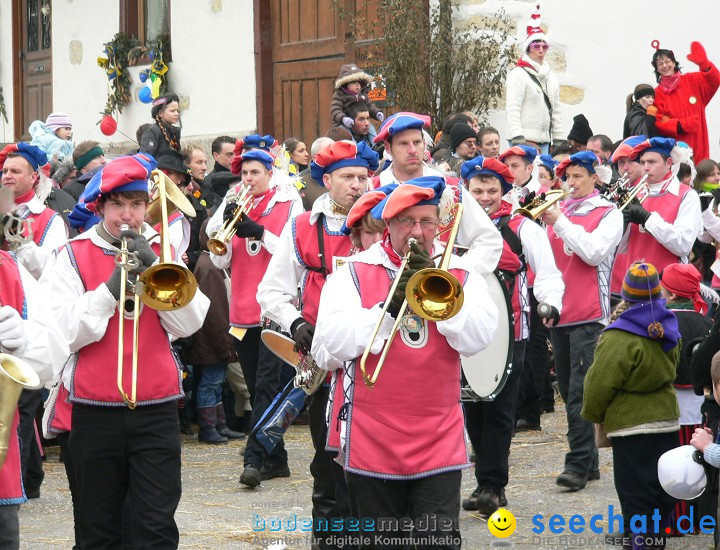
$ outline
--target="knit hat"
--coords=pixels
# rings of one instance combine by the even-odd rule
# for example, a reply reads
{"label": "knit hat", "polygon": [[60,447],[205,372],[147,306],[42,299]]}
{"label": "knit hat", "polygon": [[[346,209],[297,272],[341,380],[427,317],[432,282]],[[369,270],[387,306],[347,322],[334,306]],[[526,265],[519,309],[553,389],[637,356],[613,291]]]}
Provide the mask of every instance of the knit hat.
{"label": "knit hat", "polygon": [[477,139],[477,134],[467,123],[457,123],[452,128],[450,132],[451,146],[451,150],[454,152],[457,147],[467,139],[472,138]]}
{"label": "knit hat", "polygon": [[616,148],[611,157],[611,163],[617,163],[620,159],[629,158],[634,147],[647,139],[647,137],[643,135],[631,136],[627,138]]}
{"label": "knit hat", "polygon": [[523,43],[522,52],[526,53],[532,42],[537,41],[543,41],[547,42],[547,38],[541,27],[540,2],[536,3],[535,11],[530,15],[530,20],[526,28],[527,36]]}
{"label": "knit hat", "polygon": [[488,175],[497,178],[501,183],[503,193],[510,191],[511,187],[515,180],[513,175],[504,163],[497,159],[493,158],[478,156],[463,163],[461,170],[461,176],[464,181],[467,182],[474,177],[481,175]]}
{"label": "knit hat", "polygon": [[350,235],[352,228],[361,221],[368,212],[369,212],[399,185],[395,183],[391,183],[368,192],[363,195],[353,204],[341,229],[344,234]]}
{"label": "knit hat", "polygon": [[586,169],[591,174],[596,174],[596,169],[600,163],[595,153],[586,150],[574,154],[562,160],[557,166],[555,173],[556,177],[562,178],[564,181],[566,169],[570,166],[580,166]]}
{"label": "knit hat", "polygon": [[55,160],[51,161],[50,172],[50,178],[54,180],[58,184],[65,180],[75,168],[71,157],[67,157],[62,160]]}
{"label": "knit hat", "polygon": [[47,164],[47,156],[45,152],[38,147],[25,142],[17,142],[19,143],[6,145],[0,152],[0,170],[3,167],[8,155],[14,153],[24,158],[31,166],[34,171]]}
{"label": "knit hat", "polygon": [[588,139],[594,135],[585,116],[582,114],[578,114],[573,119],[573,125],[567,139],[575,141],[586,146]]}
{"label": "knit hat", "polygon": [[650,96],[655,96],[655,91],[653,87],[647,84],[640,84],[635,87],[633,94],[634,101],[637,101],[643,97]]}
{"label": "knit hat", "polygon": [[61,128],[69,127],[72,128],[72,121],[68,115],[64,113],[60,112],[56,112],[49,115],[45,123],[46,128],[53,132]]}
{"label": "knit hat", "polygon": [[372,216],[376,219],[382,219],[386,221],[396,216],[405,209],[415,206],[428,205],[439,205],[440,199],[446,186],[445,180],[438,176],[425,176],[412,179],[397,187],[371,210]]}
{"label": "knit hat", "polygon": [[661,291],[658,273],[655,267],[649,263],[643,261],[633,263],[628,270],[626,274],[622,285],[621,294],[623,300],[630,302],[649,301],[653,301],[661,298]]}
{"label": "knit hat", "polygon": [[663,269],[661,276],[660,285],[669,292],[678,296],[690,299],[693,303],[695,311],[704,315],[708,308],[706,302],[701,298],[700,289],[701,276],[698,270],[691,264],[682,264],[677,263],[670,264]]}
{"label": "knit hat", "polygon": [[367,168],[370,172],[377,170],[379,163],[379,156],[370,146],[363,142],[357,143],[342,140],[332,143],[319,152],[311,164],[311,172],[312,178],[319,182],[323,182],[323,177],[326,173],[330,173],[340,168],[351,166],[357,166]]}
{"label": "knit hat", "polygon": [[650,152],[658,153],[666,157],[670,157],[672,150],[676,146],[676,142],[673,138],[659,137],[654,137],[640,143],[633,148],[629,156],[630,160],[640,160],[643,154]]}
{"label": "knit hat", "polygon": [[421,130],[425,127],[430,127],[431,121],[430,117],[426,115],[422,115],[410,112],[398,112],[385,120],[373,142],[377,144],[382,142],[391,140],[392,136],[403,131],[410,129],[417,129]]}

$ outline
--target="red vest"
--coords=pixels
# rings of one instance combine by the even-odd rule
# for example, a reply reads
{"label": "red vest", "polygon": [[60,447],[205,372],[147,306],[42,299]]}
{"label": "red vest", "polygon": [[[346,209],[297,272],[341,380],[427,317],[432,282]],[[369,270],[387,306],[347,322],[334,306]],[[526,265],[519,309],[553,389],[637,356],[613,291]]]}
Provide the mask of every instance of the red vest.
{"label": "red vest", "polygon": [[[612,272],[611,290],[613,294],[620,294],[623,280],[628,269],[635,261],[644,260],[654,265],[659,273],[669,264],[679,262],[680,258],[668,250],[640,225],[630,223],[627,251],[616,255],[615,261]],[[649,196],[643,201],[642,205],[648,212],[658,212],[664,221],[672,223],[676,220],[680,205],[684,197],[691,188],[681,183],[677,195],[665,191],[655,196]]]}
{"label": "red vest", "polygon": [[42,245],[53,220],[58,214],[50,208],[45,208],[41,213],[37,214],[30,213],[26,219],[32,221],[26,225],[22,233],[22,237],[28,237],[29,231],[32,230],[32,239],[38,247]]}
{"label": "red vest", "polygon": [[[345,470],[355,473],[387,479],[413,479],[464,468],[468,465],[464,434],[464,419],[460,401],[460,356],[438,331],[436,323],[424,321],[417,344],[402,330],[395,337],[376,385],[370,390],[363,381],[358,358],[355,362],[346,434]],[[355,262],[350,264],[363,307],[368,309],[385,300],[391,282],[386,267]],[[379,355],[369,355],[366,367],[369,374],[375,370]],[[467,272],[453,268],[452,272],[462,283],[466,280]]]}
{"label": "red vest", "polygon": [[[307,211],[291,219],[294,241],[294,246],[296,257],[301,265],[308,269],[301,284],[302,302],[302,316],[308,322],[315,325],[317,321],[317,315],[321,291],[327,276],[322,272],[318,236],[317,222],[311,225],[309,221],[312,212]],[[352,248],[352,243],[349,237],[340,232],[331,232],[328,228],[322,215],[325,264],[328,276],[335,270],[335,259],[350,256]]]}
{"label": "red vest", "polygon": [[344,418],[341,418],[343,408],[345,404],[343,386],[344,372],[341,368],[334,371],[331,384],[328,407],[331,411],[328,429],[326,445],[325,449],[329,451],[338,452],[341,450],[341,428]]}
{"label": "red vest", "polygon": [[[168,334],[162,326],[157,311],[142,305],[139,321],[139,341],[137,389],[137,405],[155,404],[177,399],[183,396],[181,385],[181,369],[172,354]],[[100,341],[89,344],[78,351],[70,389],[70,400],[75,403],[109,406],[125,406],[117,386],[117,358],[120,315],[117,310],[109,320],[104,336]],[[108,279],[115,266],[115,252],[98,247],[87,238],[68,242],[68,252],[86,290],[95,290]],[[123,386],[126,393],[130,393],[132,372],[133,324],[131,319],[125,319]],[[152,248],[159,254],[159,246],[156,242]]]}
{"label": "red vest", "polygon": [[[514,277],[514,283],[511,287],[512,280],[506,280],[507,288],[512,291],[511,300],[515,332],[515,340],[518,341],[528,337],[527,328],[527,313],[524,308],[528,303],[526,272],[526,267],[523,263],[518,255],[514,253],[507,242],[503,239],[503,248],[498,265],[498,269],[511,273]],[[519,238],[519,233],[521,225],[526,221],[526,218],[520,215],[511,217],[507,224],[508,228]]]}
{"label": "red vest", "polygon": [[[72,404],[68,390],[61,381],[59,385],[55,401],[52,404],[52,408],[49,412],[48,427],[48,431],[55,434],[58,434],[71,431]],[[49,407],[48,402],[45,407]]]}
{"label": "red vest", "polygon": [[[234,326],[245,327],[259,326],[261,314],[259,305],[256,298],[256,291],[263,277],[272,256],[258,241],[237,237],[232,238],[231,283],[231,295],[230,324]],[[277,190],[271,189],[266,193],[258,204],[253,207],[249,214],[250,218],[275,235],[279,235],[289,218],[292,204],[291,200],[276,203],[271,207],[267,207]]]}
{"label": "red vest", "polygon": [[[584,262],[579,256],[568,249],[563,241],[555,232],[553,227],[548,227],[548,236],[557,266],[561,272],[565,288],[562,301],[562,313],[558,326],[574,325],[604,320],[609,310],[609,294],[607,288],[607,284],[603,285],[601,281],[601,266],[591,266]],[[611,206],[599,206],[586,213],[577,214],[574,209],[571,213],[564,205],[561,209],[571,222],[581,226],[588,232],[594,231],[602,220],[612,208]]]}
{"label": "red vest", "polygon": [[[26,500],[22,483],[19,441],[17,433],[19,419],[19,415],[16,409],[12,422],[11,433],[8,444],[8,450],[5,461],[0,469],[0,505],[10,505],[22,503]],[[18,311],[23,319],[27,319],[25,297],[16,258],[8,252],[0,251],[0,302],[4,305],[9,305]]]}

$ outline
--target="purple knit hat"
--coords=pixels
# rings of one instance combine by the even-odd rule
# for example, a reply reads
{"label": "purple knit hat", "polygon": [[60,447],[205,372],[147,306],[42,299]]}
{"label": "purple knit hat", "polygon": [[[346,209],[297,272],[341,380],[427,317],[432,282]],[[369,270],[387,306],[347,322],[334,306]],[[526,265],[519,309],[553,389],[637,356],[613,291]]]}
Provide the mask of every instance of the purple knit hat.
{"label": "purple knit hat", "polygon": [[72,128],[72,121],[68,115],[64,113],[60,112],[56,112],[49,115],[45,123],[46,127],[51,131],[54,132],[58,129],[68,127]]}

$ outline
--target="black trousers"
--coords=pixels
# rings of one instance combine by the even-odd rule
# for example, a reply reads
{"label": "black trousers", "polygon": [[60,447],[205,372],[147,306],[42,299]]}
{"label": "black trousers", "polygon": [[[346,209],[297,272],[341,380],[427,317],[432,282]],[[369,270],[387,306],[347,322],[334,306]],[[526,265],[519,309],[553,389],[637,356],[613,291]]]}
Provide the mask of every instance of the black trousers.
{"label": "black trousers", "polygon": [[80,539],[78,514],[79,510],[79,486],[76,479],[72,456],[69,446],[69,442],[70,432],[59,433],[56,438],[61,450],[63,462],[65,469],[72,500],[74,527],[75,543],[73,548],[79,548]]}
{"label": "black trousers", "polygon": [[312,512],[314,523],[313,533],[316,543],[312,548],[329,549],[339,547],[324,540],[339,533],[326,530],[318,529],[318,519],[329,520],[333,518],[346,518],[350,516],[350,508],[347,485],[345,479],[343,469],[333,458],[335,454],[325,450],[328,430],[325,416],[329,393],[329,387],[323,385],[314,393],[306,398],[306,404],[312,441],[315,451],[310,466],[310,472],[313,477]]}
{"label": "black trousers", "polygon": [[24,389],[21,394],[18,405],[19,411],[19,433],[21,441],[21,463],[23,483],[27,494],[39,491],[44,478],[41,452],[36,439],[35,422],[36,413],[42,405],[42,389],[32,390]]}
{"label": "black trousers", "polygon": [[69,445],[80,495],[78,516],[81,548],[114,549],[121,547],[123,536],[123,505],[128,496],[133,519],[133,544],[140,548],[167,549],[178,547],[179,537],[174,515],[181,496],[181,443],[176,401],[146,406],[131,410],[125,407],[99,407],[74,404]]}
{"label": "black trousers", "polygon": [[503,388],[494,401],[464,402],[464,407],[467,432],[476,455],[475,474],[478,485],[478,490],[485,487],[494,489],[498,492],[507,485],[509,470],[508,460],[514,425],[519,385],[523,368],[523,358],[526,341],[515,341],[513,353],[513,368]]}
{"label": "black trousers", "polygon": [[17,550],[20,548],[19,541],[19,504],[12,505],[0,505],[0,550]]}
{"label": "black trousers", "polygon": [[[253,327],[248,329],[242,341],[234,339],[235,346],[245,379],[251,396],[252,410],[252,426],[255,426],[272,402],[276,395],[280,393],[292,376],[292,369],[270,351],[261,340],[261,327]],[[253,438],[248,438],[246,445],[244,459],[244,465],[252,465],[260,469],[266,460],[271,463],[278,464],[287,464],[287,455],[282,438],[270,453],[266,455],[265,449]]]}
{"label": "black trousers", "polygon": [[[461,471],[457,470],[414,480],[385,480],[346,472],[352,515],[359,519],[363,538],[360,549],[406,548],[429,549],[459,549],[461,545],[459,522]],[[363,518],[373,518],[375,527],[370,531],[362,531]]]}

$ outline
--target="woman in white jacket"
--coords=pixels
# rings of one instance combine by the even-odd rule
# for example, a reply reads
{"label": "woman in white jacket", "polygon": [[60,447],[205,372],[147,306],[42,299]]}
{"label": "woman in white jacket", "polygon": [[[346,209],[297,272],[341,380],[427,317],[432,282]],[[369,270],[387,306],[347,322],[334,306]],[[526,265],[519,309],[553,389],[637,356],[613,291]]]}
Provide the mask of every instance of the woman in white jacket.
{"label": "woman in white jacket", "polygon": [[551,142],[564,140],[559,107],[559,86],[557,78],[545,61],[545,57],[549,48],[545,35],[540,27],[539,13],[535,12],[528,28],[528,35],[523,45],[524,54],[515,67],[509,72],[506,83],[506,109],[508,134],[511,138],[511,145],[529,142],[538,146],[543,154],[548,154]]}

